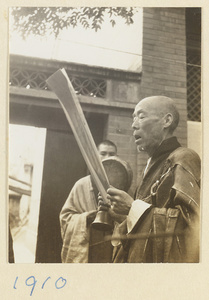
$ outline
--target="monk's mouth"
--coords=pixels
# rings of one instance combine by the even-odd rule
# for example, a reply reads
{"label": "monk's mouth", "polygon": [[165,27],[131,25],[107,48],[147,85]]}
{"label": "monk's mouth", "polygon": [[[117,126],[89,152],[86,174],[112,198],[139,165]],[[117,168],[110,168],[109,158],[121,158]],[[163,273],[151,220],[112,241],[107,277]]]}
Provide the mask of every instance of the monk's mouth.
{"label": "monk's mouth", "polygon": [[135,136],[135,142],[136,144],[141,141],[142,137],[141,139],[141,136]]}

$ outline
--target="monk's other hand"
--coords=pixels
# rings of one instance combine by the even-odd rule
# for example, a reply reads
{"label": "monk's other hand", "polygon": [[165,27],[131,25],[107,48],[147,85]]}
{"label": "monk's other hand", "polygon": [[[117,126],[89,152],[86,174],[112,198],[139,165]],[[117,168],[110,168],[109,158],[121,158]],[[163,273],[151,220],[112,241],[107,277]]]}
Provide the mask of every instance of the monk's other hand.
{"label": "monk's other hand", "polygon": [[116,214],[127,215],[128,215],[130,209],[134,200],[130,195],[123,191],[112,187],[107,190],[107,198],[111,203],[111,208]]}

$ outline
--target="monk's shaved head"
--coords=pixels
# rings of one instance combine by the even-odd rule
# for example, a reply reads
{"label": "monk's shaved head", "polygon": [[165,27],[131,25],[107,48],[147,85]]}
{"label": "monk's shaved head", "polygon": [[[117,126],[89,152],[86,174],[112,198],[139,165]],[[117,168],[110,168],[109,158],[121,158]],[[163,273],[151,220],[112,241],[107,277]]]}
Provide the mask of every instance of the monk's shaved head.
{"label": "monk's shaved head", "polygon": [[173,121],[169,128],[169,130],[172,134],[178,125],[179,121],[179,113],[177,109],[176,105],[173,99],[170,98],[165,96],[150,96],[152,97],[147,97],[141,100],[139,103],[142,104],[142,103],[147,106],[147,108],[153,111],[158,115],[163,116],[167,114],[171,114],[173,117]]}

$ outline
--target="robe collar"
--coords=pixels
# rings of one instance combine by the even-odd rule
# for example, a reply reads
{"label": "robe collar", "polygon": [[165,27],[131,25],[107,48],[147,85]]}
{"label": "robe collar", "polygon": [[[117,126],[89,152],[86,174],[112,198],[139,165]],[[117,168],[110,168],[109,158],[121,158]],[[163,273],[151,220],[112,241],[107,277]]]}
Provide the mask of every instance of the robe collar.
{"label": "robe collar", "polygon": [[179,147],[181,147],[180,143],[178,142],[176,137],[174,136],[163,141],[160,145],[155,151],[152,157],[151,156],[151,161],[155,160],[155,159],[164,154],[169,153],[173,151]]}
{"label": "robe collar", "polygon": [[160,145],[155,151],[152,157],[151,158],[148,166],[145,173],[144,174],[143,179],[148,174],[157,161],[162,161],[160,160],[165,159],[165,157],[170,155],[171,152],[180,147],[181,147],[180,143],[178,142],[176,137],[174,136],[172,137],[167,139],[163,141]]}

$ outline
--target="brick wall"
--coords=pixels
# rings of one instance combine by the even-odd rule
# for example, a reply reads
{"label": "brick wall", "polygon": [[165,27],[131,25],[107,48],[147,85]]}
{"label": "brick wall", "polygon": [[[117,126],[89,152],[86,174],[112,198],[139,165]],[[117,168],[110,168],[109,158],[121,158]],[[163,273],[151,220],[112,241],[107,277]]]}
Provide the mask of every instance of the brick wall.
{"label": "brick wall", "polygon": [[185,8],[144,8],[143,13],[143,41],[142,64],[141,99],[142,98],[153,95],[163,95],[171,97],[175,100],[180,113],[180,123],[176,133],[182,145],[186,146],[187,142],[187,128],[186,124],[187,118],[187,104],[186,59],[186,46],[185,23]]}
{"label": "brick wall", "polygon": [[140,95],[140,81],[135,81],[137,82],[124,80],[108,80],[107,85],[107,97],[108,97],[110,101],[114,102],[133,103],[133,104],[138,103],[138,102]]}

